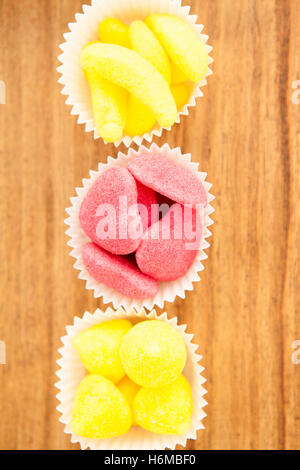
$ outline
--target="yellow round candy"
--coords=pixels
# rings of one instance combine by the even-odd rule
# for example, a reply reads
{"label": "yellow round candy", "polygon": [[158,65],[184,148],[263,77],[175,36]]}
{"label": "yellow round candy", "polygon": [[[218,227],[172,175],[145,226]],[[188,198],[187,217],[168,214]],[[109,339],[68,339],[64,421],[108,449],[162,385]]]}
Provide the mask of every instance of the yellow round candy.
{"label": "yellow round candy", "polygon": [[142,21],[135,21],[130,24],[129,33],[133,50],[137,52],[147,60],[152,63],[154,67],[158,70],[168,83],[170,83],[171,76],[170,63],[169,59],[164,49],[159,41],[146,24]]}
{"label": "yellow round candy", "polygon": [[188,103],[190,95],[190,91],[188,85],[186,84],[180,84],[176,85],[171,85],[171,90],[177,106],[177,109],[180,110]]}
{"label": "yellow round candy", "polygon": [[150,388],[157,388],[175,381],[181,373],[186,363],[186,350],[184,342],[178,331],[168,324],[164,322],[154,320],[138,323],[123,337],[120,348],[120,355],[123,366],[126,373],[134,382],[143,387]]}
{"label": "yellow round candy", "polygon": [[98,374],[103,376],[117,384],[124,376],[125,372],[120,359],[119,350],[121,341],[125,334],[132,328],[132,324],[128,320],[120,319],[103,322],[83,332],[73,339],[73,344],[79,354],[84,365],[89,372],[93,374]]}
{"label": "yellow round candy", "polygon": [[125,47],[130,48],[131,44],[129,34],[129,27],[124,23],[118,19],[114,18],[106,18],[100,23],[99,28],[99,38],[101,42],[115,44]]}
{"label": "yellow round candy", "polygon": [[92,44],[84,48],[81,55],[81,65],[84,70],[92,69],[103,79],[125,89],[132,94],[145,105],[151,109],[161,127],[167,127],[171,126],[175,123],[177,116],[177,111],[175,102],[168,83],[152,64],[134,51],[114,44],[108,44],[99,43]]}
{"label": "yellow round candy", "polygon": [[176,381],[168,385],[155,390],[151,390],[143,388],[136,395],[133,406],[134,410],[134,419],[137,424],[147,430],[159,434],[171,434],[176,435],[185,434],[188,430],[191,423],[193,408],[192,396],[190,386],[185,377],[182,374]]}
{"label": "yellow round candy", "polygon": [[89,375],[83,379],[78,388],[75,399],[72,415],[71,429],[74,434],[87,438],[104,439],[119,436],[127,433],[131,426],[132,422],[132,412],[127,402],[121,393],[115,385],[104,377],[97,375]]}
{"label": "yellow round candy", "polygon": [[171,59],[190,81],[198,82],[202,80],[207,71],[209,63],[209,57],[206,48],[195,31],[182,19],[176,16],[165,14],[154,14],[147,17],[146,23],[158,38]]}
{"label": "yellow round candy", "polygon": [[156,123],[156,119],[151,109],[140,101],[134,95],[130,95],[128,106],[128,112],[126,124],[124,129],[124,133],[132,137],[136,136],[140,136],[151,131]]}
{"label": "yellow round candy", "polygon": [[[137,393],[140,389],[140,387],[132,381],[131,381],[129,377],[125,376],[117,386],[120,391],[124,397],[127,401],[132,410],[133,406],[134,399]],[[133,425],[135,424],[133,420]]]}

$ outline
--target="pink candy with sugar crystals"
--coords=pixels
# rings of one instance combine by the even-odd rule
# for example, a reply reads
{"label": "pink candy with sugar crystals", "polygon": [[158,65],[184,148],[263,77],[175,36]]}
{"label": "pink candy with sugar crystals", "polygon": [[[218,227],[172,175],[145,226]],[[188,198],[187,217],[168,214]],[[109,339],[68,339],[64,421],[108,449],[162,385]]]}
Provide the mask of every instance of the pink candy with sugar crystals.
{"label": "pink candy with sugar crystals", "polygon": [[138,194],[138,203],[140,207],[139,208],[140,218],[141,216],[144,231],[148,229],[151,224],[157,222],[159,219],[159,214],[157,198],[155,192],[151,189],[145,186],[138,181],[136,181],[137,188]]}
{"label": "pink candy with sugar crystals", "polygon": [[[200,247],[202,236],[201,212],[208,204],[207,193],[201,180],[190,170],[169,158],[157,155],[143,154],[130,160],[128,164],[128,169],[121,167],[110,168],[100,175],[89,190],[81,205],[79,217],[82,228],[93,242],[84,245],[82,251],[83,262],[90,275],[98,282],[114,289],[125,296],[134,299],[148,299],[154,297],[159,291],[159,281],[165,282],[177,280],[186,274],[194,262]],[[162,202],[163,217],[159,221],[159,206]],[[134,253],[131,259],[122,255],[128,255]]]}
{"label": "pink candy with sugar crystals", "polygon": [[206,207],[208,203],[207,194],[203,185],[199,178],[190,170],[183,166],[166,157],[155,155],[142,154],[129,161],[128,169],[136,179],[146,186],[176,202],[183,204],[190,204],[194,206],[199,206]]}
{"label": "pink candy with sugar crystals", "polygon": [[136,266],[124,257],[113,255],[105,251],[93,243],[89,243],[83,246],[82,255],[83,261],[90,275],[98,282],[114,289],[128,297],[138,299],[145,299],[154,297],[157,293],[159,289],[157,281],[139,271]]}
{"label": "pink candy with sugar crystals", "polygon": [[109,252],[119,255],[126,255],[135,252],[140,243],[143,232],[142,227],[142,221],[139,215],[137,204],[138,199],[137,186],[134,178],[127,169],[121,167],[117,167],[106,170],[103,174],[101,174],[90,189],[81,206],[79,217],[82,228],[92,241]]}
{"label": "pink candy with sugar crystals", "polygon": [[175,280],[183,276],[189,269],[193,263],[197,254],[201,241],[202,231],[200,215],[196,215],[196,211],[186,206],[185,208],[178,204],[174,204],[166,215],[158,222],[150,227],[144,234],[143,239],[136,253],[136,258],[138,266],[143,273],[161,281],[170,281]]}

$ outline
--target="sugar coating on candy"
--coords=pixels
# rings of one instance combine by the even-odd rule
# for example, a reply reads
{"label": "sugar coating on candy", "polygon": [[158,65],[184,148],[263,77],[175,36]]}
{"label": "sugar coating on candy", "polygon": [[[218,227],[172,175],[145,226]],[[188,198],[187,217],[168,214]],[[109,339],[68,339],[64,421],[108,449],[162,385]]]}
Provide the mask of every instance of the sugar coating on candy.
{"label": "sugar coating on candy", "polygon": [[72,432],[77,435],[85,438],[104,439],[119,436],[128,432],[132,423],[132,413],[130,407],[117,387],[109,380],[99,375],[87,375],[80,384],[77,391],[73,408],[71,426]]}
{"label": "sugar coating on candy", "polygon": [[[133,405],[134,399],[137,393],[140,389],[140,387],[132,381],[129,377],[125,376],[118,384],[117,386],[120,391],[124,397],[127,401],[132,411],[133,412]],[[133,426],[135,423],[133,418],[133,420]],[[133,413],[132,414],[132,419],[133,417]]]}
{"label": "sugar coating on candy", "polygon": [[182,84],[172,85],[171,88],[172,93],[176,103],[177,109],[180,110],[188,103],[190,95],[190,90],[187,84],[183,83]]}
{"label": "sugar coating on candy", "polygon": [[160,321],[154,320],[139,323],[132,328],[122,339],[120,349],[120,355],[123,366],[128,377],[140,386],[153,389],[173,382],[181,374],[186,362],[186,350],[184,342],[179,333],[170,325]]}
{"label": "sugar coating on candy", "polygon": [[133,95],[131,94],[129,98],[127,119],[125,124],[124,133],[132,137],[137,136],[141,136],[151,131],[156,123],[156,118],[151,109]]}
{"label": "sugar coating on candy", "polygon": [[143,388],[137,393],[134,402],[134,420],[138,425],[147,430],[158,434],[181,435],[187,432],[191,424],[193,408],[191,389],[189,384],[185,377],[181,374],[173,384],[167,385],[155,390],[155,391]]}
{"label": "sugar coating on candy", "polygon": [[[156,122],[156,119],[151,109],[133,95],[131,93],[128,98],[128,92],[124,89],[122,89],[126,96],[127,100],[127,114],[126,121],[123,133],[132,137],[136,136],[140,136],[152,130]],[[104,37],[103,31],[101,35],[101,30],[104,29],[106,34],[104,42],[115,44],[131,48],[132,46],[129,34],[129,27],[120,21],[115,22],[110,18],[103,21],[100,26],[100,36]]]}
{"label": "sugar coating on candy", "polygon": [[174,204],[167,214],[158,222],[152,225],[144,235],[143,239],[136,253],[136,259],[138,266],[142,272],[160,281],[172,281],[180,278],[185,275],[192,265],[198,252],[201,241],[202,233],[200,215],[197,220],[196,212],[188,207],[184,207],[178,204]]}
{"label": "sugar coating on candy", "polygon": [[100,136],[107,142],[116,142],[122,138],[127,117],[128,97],[126,90],[100,78],[98,74],[92,69],[86,69],[85,74],[89,82],[91,94],[95,124]]}
{"label": "sugar coating on candy", "polygon": [[107,170],[101,174],[89,190],[81,205],[79,217],[82,228],[91,240],[106,250],[114,254],[123,255],[129,254],[135,251],[140,243],[142,235],[142,227],[137,205],[137,190],[136,183],[134,179],[127,169],[119,167],[115,167]]}
{"label": "sugar coating on candy", "polygon": [[73,339],[73,345],[78,352],[85,367],[91,374],[97,374],[105,377],[115,383],[117,383],[126,375],[122,365],[119,354],[120,343],[123,336],[133,327],[129,320],[121,319],[117,319],[110,321],[101,323],[81,333]]}
{"label": "sugar coating on candy", "polygon": [[176,202],[183,204],[201,205],[205,207],[208,205],[207,194],[203,185],[199,178],[191,171],[187,168],[177,163],[166,157],[155,154],[142,154],[129,161],[128,169],[136,179],[146,186]]}
{"label": "sugar coating on candy", "polygon": [[124,23],[118,19],[114,18],[106,18],[100,23],[99,28],[99,38],[101,42],[115,44],[125,47],[130,48],[131,44],[129,34],[129,27]]}
{"label": "sugar coating on candy", "polygon": [[127,297],[135,299],[146,299],[154,297],[157,293],[159,289],[157,281],[142,273],[135,265],[125,258],[120,256],[110,254],[93,243],[88,243],[82,247],[82,257],[84,265],[91,276],[98,282],[112,288]]}
{"label": "sugar coating on candy", "polygon": [[139,213],[141,218],[144,231],[153,223],[157,222],[159,219],[159,212],[157,199],[156,194],[152,189],[145,186],[137,180],[136,182],[138,194]]}
{"label": "sugar coating on candy", "polygon": [[152,110],[160,126],[165,127],[173,126],[177,118],[177,112],[176,105],[168,84],[163,77],[152,64],[137,53],[124,47],[112,44],[95,43],[84,48],[81,55],[81,65],[84,70],[91,68],[95,70],[103,79],[110,81],[116,85],[124,88]]}
{"label": "sugar coating on candy", "polygon": [[209,63],[209,57],[206,48],[195,31],[183,20],[176,16],[165,14],[154,14],[147,17],[146,22],[150,29],[155,33],[171,59],[186,76],[190,80],[194,82],[200,82],[204,77],[207,71]]}
{"label": "sugar coating on candy", "polygon": [[129,28],[129,33],[133,50],[137,52],[147,60],[152,63],[165,79],[169,84],[171,79],[171,73],[170,62],[168,57],[164,49],[159,41],[146,24],[142,21],[137,20],[132,22]]}

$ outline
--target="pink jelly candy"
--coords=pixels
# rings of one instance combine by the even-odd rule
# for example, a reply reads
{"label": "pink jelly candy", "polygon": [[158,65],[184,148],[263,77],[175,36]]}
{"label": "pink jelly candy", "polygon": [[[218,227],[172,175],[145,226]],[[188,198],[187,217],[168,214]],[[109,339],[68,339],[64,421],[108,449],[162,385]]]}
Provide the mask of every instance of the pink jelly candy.
{"label": "pink jelly candy", "polygon": [[145,186],[136,180],[137,189],[138,193],[138,197],[139,211],[142,222],[144,232],[146,230],[147,230],[150,225],[157,222],[159,218],[159,212],[157,199],[156,194],[153,190]]}
{"label": "pink jelly candy", "polygon": [[208,203],[207,198],[207,194],[203,184],[197,176],[192,171],[168,158],[157,155],[142,154],[130,160],[128,167],[129,170],[136,179],[146,186],[174,201],[183,204],[190,204],[194,206],[199,206],[206,207]]}
{"label": "pink jelly candy", "polygon": [[82,253],[82,258],[85,266],[90,275],[98,282],[114,289],[125,296],[135,299],[145,299],[154,297],[157,293],[159,288],[157,281],[139,271],[137,267],[126,258],[108,253],[98,246],[93,243],[88,243],[83,246]]}
{"label": "pink jelly candy", "polygon": [[126,168],[116,167],[107,170],[102,174],[98,178],[90,189],[81,206],[79,217],[82,228],[92,241],[106,250],[114,254],[125,255],[135,252],[140,243],[143,232],[143,227],[137,204],[138,200],[137,187],[136,183],[133,177]]}
{"label": "pink jelly candy", "polygon": [[170,281],[175,280],[185,275],[193,263],[197,254],[201,242],[202,232],[201,215],[190,207],[174,204],[166,215],[158,222],[150,227],[144,234],[143,239],[136,253],[136,259],[138,266],[143,273],[161,281]]}

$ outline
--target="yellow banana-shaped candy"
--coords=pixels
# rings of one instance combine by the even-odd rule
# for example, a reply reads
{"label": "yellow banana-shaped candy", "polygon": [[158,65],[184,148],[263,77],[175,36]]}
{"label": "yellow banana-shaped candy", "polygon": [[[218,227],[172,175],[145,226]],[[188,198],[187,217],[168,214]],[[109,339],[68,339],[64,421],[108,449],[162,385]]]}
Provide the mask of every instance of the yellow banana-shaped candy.
{"label": "yellow banana-shaped candy", "polygon": [[152,63],[163,76],[168,83],[170,83],[171,77],[170,62],[168,57],[164,49],[159,41],[146,24],[142,21],[135,21],[130,24],[129,33],[132,46],[132,49],[138,53],[142,56],[147,60]]}
{"label": "yellow banana-shaped candy", "polygon": [[176,16],[164,14],[154,14],[147,17],[146,23],[158,38],[171,59],[186,76],[190,80],[194,82],[198,82],[202,80],[208,70],[209,58],[205,45],[201,41],[196,32],[183,20]]}
{"label": "yellow banana-shaped candy", "polygon": [[190,96],[190,92],[189,88],[187,84],[176,84],[178,85],[173,85],[171,86],[171,90],[177,106],[178,111],[182,109],[184,105],[188,102]]}
{"label": "yellow banana-shaped candy", "polygon": [[129,99],[128,110],[128,114],[126,123],[124,133],[132,137],[137,136],[141,136],[146,133],[151,131],[156,123],[156,119],[151,109],[140,101],[135,96],[131,94]]}
{"label": "yellow banana-shaped candy", "polygon": [[158,123],[163,127],[167,127],[171,126],[175,123],[177,116],[177,108],[169,86],[167,82],[152,64],[135,52],[121,46],[116,45],[99,43],[89,45],[83,49],[81,56],[81,65],[84,70],[92,70],[103,79],[112,82],[113,84],[124,88],[152,110]]}
{"label": "yellow banana-shaped candy", "polygon": [[102,79],[94,69],[86,68],[85,73],[90,86],[95,124],[100,136],[107,142],[115,142],[123,138],[123,131],[126,123],[127,115],[128,95],[125,90],[106,80]]}
{"label": "yellow banana-shaped candy", "polygon": [[174,85],[180,84],[185,82],[189,80],[187,78],[186,76],[177,66],[177,65],[172,62],[171,63],[171,84]]}
{"label": "yellow banana-shaped candy", "polygon": [[99,38],[101,42],[115,44],[125,47],[130,48],[131,46],[129,35],[129,27],[124,23],[118,19],[114,18],[106,18],[100,23],[99,28]]}
{"label": "yellow banana-shaped candy", "polygon": [[[134,96],[130,95],[128,106],[128,115],[125,128],[124,133],[132,137],[146,133],[153,129],[156,120],[150,108],[146,106]],[[129,27],[120,21],[113,18],[107,18],[100,24],[99,31],[99,37],[104,42],[119,45],[130,48],[132,47],[129,31]],[[159,43],[153,34],[145,24],[145,26],[153,38]],[[141,22],[133,22],[137,24]],[[136,38],[135,33],[134,36]]]}

